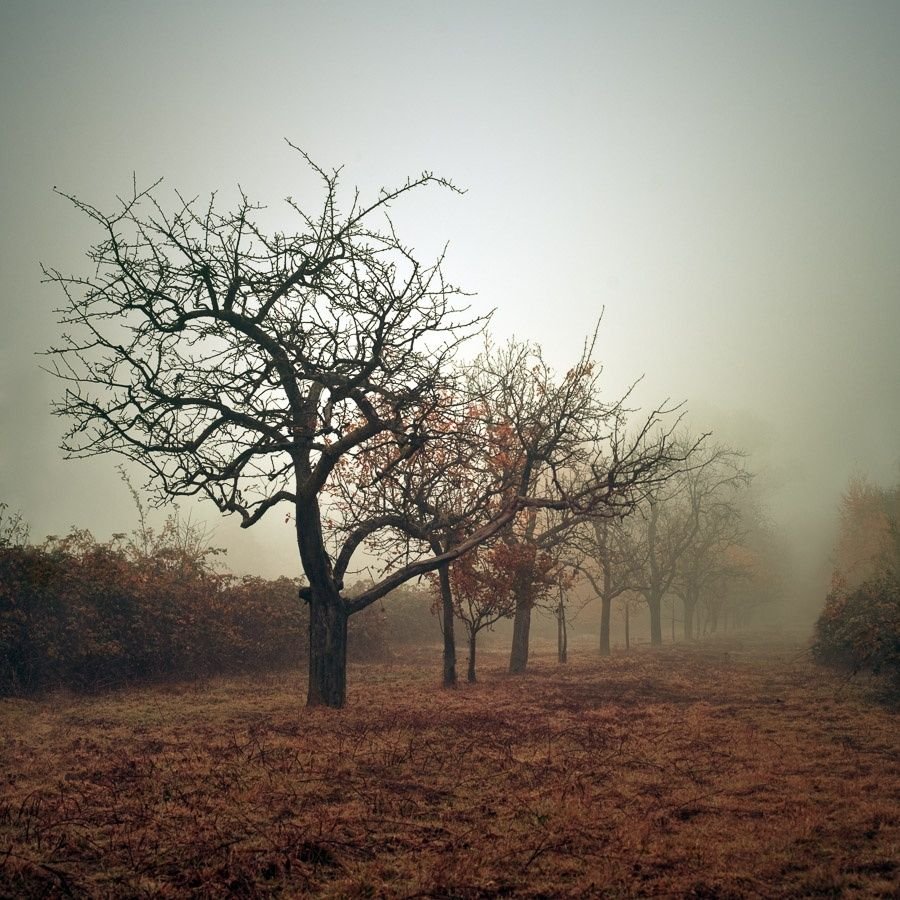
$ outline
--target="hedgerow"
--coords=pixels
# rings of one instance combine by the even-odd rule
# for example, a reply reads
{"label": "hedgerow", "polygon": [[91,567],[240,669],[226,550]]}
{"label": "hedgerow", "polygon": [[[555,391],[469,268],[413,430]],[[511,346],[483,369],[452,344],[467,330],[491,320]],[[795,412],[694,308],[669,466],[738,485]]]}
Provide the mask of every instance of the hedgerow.
{"label": "hedgerow", "polygon": [[[118,536],[108,543],[97,542],[87,531],[74,530],[64,539],[49,539],[42,545],[0,544],[0,695],[27,694],[58,687],[85,692],[152,680],[187,680],[214,675],[277,670],[301,665],[308,656],[308,609],[298,595],[299,579],[247,577],[239,578],[218,572],[211,563],[209,548],[189,553],[171,543],[154,546],[150,553],[136,551],[134,542]],[[384,611],[380,606],[367,609],[350,620],[348,654],[357,661],[383,659],[387,654],[387,631]]]}

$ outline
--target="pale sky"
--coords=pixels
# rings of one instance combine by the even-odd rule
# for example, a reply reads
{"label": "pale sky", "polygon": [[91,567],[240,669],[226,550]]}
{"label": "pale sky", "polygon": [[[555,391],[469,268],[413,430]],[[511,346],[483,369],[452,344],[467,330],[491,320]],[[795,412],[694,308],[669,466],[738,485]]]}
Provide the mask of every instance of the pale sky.
{"label": "pale sky", "polygon": [[[129,497],[110,459],[64,462],[56,448],[65,424],[48,413],[61,387],[39,370],[34,352],[56,341],[54,290],[40,284],[39,260],[67,270],[83,270],[82,253],[99,235],[52,191],[54,184],[108,210],[136,177],[193,195],[219,189],[227,199],[238,184],[280,216],[283,196],[319,198],[285,138],[303,147],[325,167],[345,165],[345,185],[369,193],[429,168],[468,190],[464,197],[434,191],[395,211],[403,236],[426,257],[450,241],[446,270],[482,310],[496,308],[493,334],[539,340],[554,363],[564,369],[605,307],[599,350],[612,396],[642,373],[641,401],[686,400],[696,426],[746,446],[770,491],[773,514],[789,535],[828,535],[843,486],[858,471],[886,484],[897,480],[900,439],[900,8],[896,2],[410,2],[53,2],[6,0],[0,5],[0,100],[2,115],[0,282],[0,497],[29,518],[35,539],[78,523],[104,538],[135,526]],[[219,525],[233,568],[271,574],[297,572],[291,534],[278,519],[256,532]]]}

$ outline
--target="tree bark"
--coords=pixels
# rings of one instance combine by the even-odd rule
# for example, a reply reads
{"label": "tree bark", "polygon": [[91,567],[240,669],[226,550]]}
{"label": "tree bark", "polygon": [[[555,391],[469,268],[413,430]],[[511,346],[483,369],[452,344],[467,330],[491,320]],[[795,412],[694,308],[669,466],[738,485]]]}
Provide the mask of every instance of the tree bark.
{"label": "tree bark", "polygon": [[348,616],[342,599],[336,591],[334,597],[324,598],[315,591],[310,601],[309,656],[309,679],[307,705],[339,708],[344,705],[346,697],[346,665]]}
{"label": "tree bark", "polygon": [[684,636],[686,640],[694,640],[694,625],[696,606],[696,600],[686,597],[684,601]]}
{"label": "tree bark", "polygon": [[297,542],[304,571],[309,582],[309,672],[307,705],[339,708],[344,705],[346,697],[346,666],[348,611],[334,575],[323,537],[318,503],[315,499],[295,506]]}
{"label": "tree bark", "polygon": [[601,656],[609,656],[611,651],[610,644],[611,608],[611,600],[604,595],[601,599],[600,645],[600,652]]}
{"label": "tree bark", "polygon": [[442,606],[443,662],[442,685],[447,688],[457,687],[456,655],[454,626],[454,616],[452,592],[449,573],[449,564],[438,568],[438,573]]}
{"label": "tree bark", "polygon": [[467,683],[476,683],[476,648],[477,632],[474,632],[469,635],[469,650],[467,674]]}
{"label": "tree bark", "polygon": [[626,603],[625,608],[625,643],[626,651],[630,650],[630,607],[628,603]]}
{"label": "tree bark", "polygon": [[561,665],[567,663],[567,625],[564,605],[560,604],[557,612],[558,628],[558,661]]}
{"label": "tree bark", "polygon": [[648,600],[648,604],[650,616],[651,646],[662,646],[662,598],[658,596],[651,596]]}
{"label": "tree bark", "polygon": [[529,648],[530,626],[532,608],[531,597],[523,590],[517,598],[513,628],[513,634],[509,670],[510,674],[517,674],[525,671],[528,662]]}

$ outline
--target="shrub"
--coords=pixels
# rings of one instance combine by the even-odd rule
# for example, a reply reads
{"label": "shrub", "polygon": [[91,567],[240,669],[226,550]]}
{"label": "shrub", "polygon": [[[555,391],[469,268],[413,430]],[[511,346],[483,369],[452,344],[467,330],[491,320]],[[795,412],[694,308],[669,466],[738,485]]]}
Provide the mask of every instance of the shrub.
{"label": "shrub", "polygon": [[146,556],[133,553],[119,541],[98,544],[87,531],[74,531],[63,540],[48,540],[42,547],[0,546],[0,694],[29,693],[61,685],[76,690],[94,690],[133,682],[279,669],[298,665],[306,658],[308,612],[298,597],[297,579],[230,578],[202,565],[187,566],[167,552]]}
{"label": "shrub", "polygon": [[813,648],[814,657],[821,662],[846,666],[853,672],[864,671],[887,675],[900,685],[900,582],[894,573],[882,573],[850,591],[839,585],[828,596],[825,607],[817,623]]}

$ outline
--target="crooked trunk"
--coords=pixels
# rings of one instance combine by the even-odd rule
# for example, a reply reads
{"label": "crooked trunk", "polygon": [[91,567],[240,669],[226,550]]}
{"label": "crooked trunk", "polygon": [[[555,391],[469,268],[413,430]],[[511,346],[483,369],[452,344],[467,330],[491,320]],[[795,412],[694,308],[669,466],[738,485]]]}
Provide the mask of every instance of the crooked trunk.
{"label": "crooked trunk", "polygon": [[309,656],[309,679],[307,705],[312,706],[324,706],[339,708],[344,705],[346,697],[346,666],[348,617],[343,600],[335,590],[333,597],[317,596],[315,591],[310,601]]}

